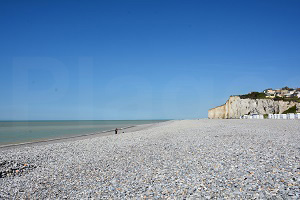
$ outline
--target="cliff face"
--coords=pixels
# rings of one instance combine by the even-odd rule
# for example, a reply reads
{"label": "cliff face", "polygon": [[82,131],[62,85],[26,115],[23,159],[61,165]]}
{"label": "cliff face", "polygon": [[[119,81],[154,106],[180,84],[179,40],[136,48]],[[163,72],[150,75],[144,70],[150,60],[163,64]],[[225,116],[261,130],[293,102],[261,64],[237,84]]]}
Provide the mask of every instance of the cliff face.
{"label": "cliff face", "polygon": [[266,114],[281,113],[293,106],[296,105],[298,111],[300,111],[300,103],[284,101],[275,101],[271,99],[241,99],[240,97],[236,96],[231,96],[224,105],[211,109],[208,112],[208,118],[213,119],[229,119],[240,118],[240,116],[248,114]]}

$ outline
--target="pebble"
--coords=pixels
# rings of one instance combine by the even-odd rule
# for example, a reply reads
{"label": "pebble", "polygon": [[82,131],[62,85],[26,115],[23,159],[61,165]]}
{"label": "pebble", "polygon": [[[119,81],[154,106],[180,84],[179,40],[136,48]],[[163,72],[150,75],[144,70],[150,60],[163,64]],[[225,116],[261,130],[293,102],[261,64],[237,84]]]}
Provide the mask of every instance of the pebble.
{"label": "pebble", "polygon": [[0,149],[0,199],[100,199],[142,199],[172,199],[176,198],[191,199],[195,198],[206,199],[222,199],[226,198],[237,199],[271,199],[275,198],[290,199],[297,199],[300,195],[300,123],[296,120],[203,120],[177,120],[160,123],[148,129],[116,135],[97,137],[82,140],[62,142],[42,145],[20,147],[13,149]]}

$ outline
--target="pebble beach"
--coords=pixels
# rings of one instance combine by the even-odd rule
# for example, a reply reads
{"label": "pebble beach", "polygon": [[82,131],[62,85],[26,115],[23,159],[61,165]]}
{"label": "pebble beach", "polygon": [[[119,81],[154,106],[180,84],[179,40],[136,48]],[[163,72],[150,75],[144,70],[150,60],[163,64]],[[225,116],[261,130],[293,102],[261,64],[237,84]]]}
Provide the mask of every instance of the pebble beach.
{"label": "pebble beach", "polygon": [[96,137],[88,137],[80,140],[64,141],[39,145],[25,145],[12,148],[0,148],[0,199],[135,199],[192,199],[198,198],[207,199],[216,198],[243,199],[267,199],[271,198],[280,199],[300,199],[300,121],[296,120],[215,120],[201,119],[199,120],[177,120],[158,123],[146,129]]}

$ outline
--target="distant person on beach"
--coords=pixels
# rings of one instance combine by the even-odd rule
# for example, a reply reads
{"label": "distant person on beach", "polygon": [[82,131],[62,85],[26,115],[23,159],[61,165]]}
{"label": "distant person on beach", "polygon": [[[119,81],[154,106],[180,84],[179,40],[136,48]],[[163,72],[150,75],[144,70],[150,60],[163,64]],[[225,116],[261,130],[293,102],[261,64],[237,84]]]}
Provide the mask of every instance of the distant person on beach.
{"label": "distant person on beach", "polygon": [[118,131],[118,130],[116,127],[115,132],[116,135]]}

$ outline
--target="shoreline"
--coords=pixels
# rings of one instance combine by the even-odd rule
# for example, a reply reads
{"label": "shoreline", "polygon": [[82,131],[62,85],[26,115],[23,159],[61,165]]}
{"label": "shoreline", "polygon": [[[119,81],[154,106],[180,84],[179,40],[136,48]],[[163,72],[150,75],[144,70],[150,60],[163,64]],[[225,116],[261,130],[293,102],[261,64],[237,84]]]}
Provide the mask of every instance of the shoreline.
{"label": "shoreline", "polygon": [[88,198],[99,199],[170,199],[174,198],[195,199],[254,199],[271,199],[277,197],[285,199],[296,199],[300,197],[299,176],[300,172],[299,159],[300,124],[295,120],[204,120],[173,120],[165,122],[148,124],[121,130],[125,134],[114,135],[113,131],[104,133],[56,141],[21,146],[0,151],[0,199],[84,199]]}
{"label": "shoreline", "polygon": [[[98,132],[94,132],[86,134],[79,135],[75,135],[68,137],[62,137],[52,138],[39,140],[27,141],[29,142],[16,143],[1,145],[0,146],[0,151],[3,150],[13,149],[16,148],[33,146],[38,145],[48,145],[46,144],[65,142],[71,141],[82,140],[97,137],[101,137],[110,135],[114,135],[115,128],[110,130],[107,130]],[[167,120],[169,121],[158,122],[147,124],[143,124],[128,126],[117,129],[120,131],[126,130],[128,132],[133,132],[147,129],[155,125],[165,122],[171,121],[173,120]],[[117,133],[119,134],[117,135],[121,134],[123,133]]]}

